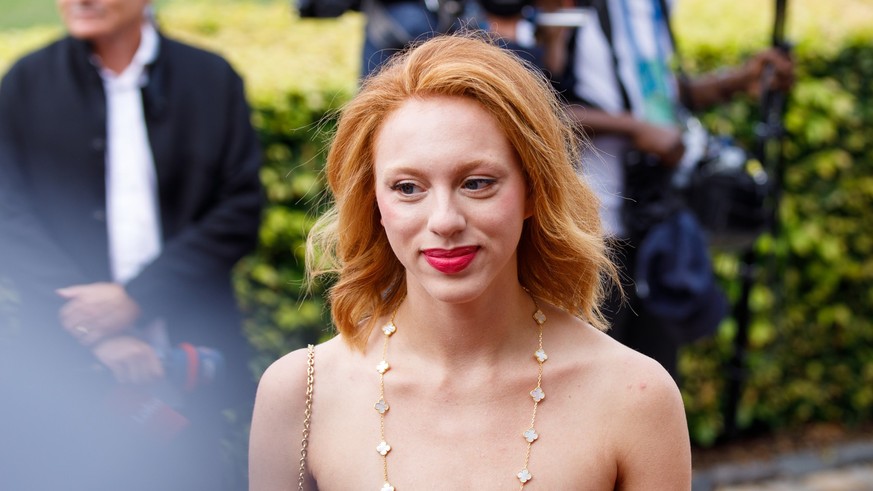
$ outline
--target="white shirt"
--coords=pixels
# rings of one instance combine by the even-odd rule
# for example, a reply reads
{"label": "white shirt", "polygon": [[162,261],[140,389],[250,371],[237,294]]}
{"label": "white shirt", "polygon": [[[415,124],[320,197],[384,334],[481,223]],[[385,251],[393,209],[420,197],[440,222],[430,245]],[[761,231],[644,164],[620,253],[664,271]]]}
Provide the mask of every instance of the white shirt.
{"label": "white shirt", "polygon": [[141,42],[129,66],[121,74],[116,74],[105,68],[100,69],[106,95],[107,111],[106,193],[107,221],[110,263],[113,280],[125,285],[161,253],[161,229],[158,200],[158,188],[153,156],[149,142],[144,115],[141,90],[148,83],[145,67],[157,57],[159,44],[157,32],[151,24],[145,23],[142,29]]}
{"label": "white shirt", "polygon": [[[648,58],[656,55],[656,41],[669,44],[668,33],[662,29],[657,33],[653,25],[654,0],[608,0],[613,44],[618,62],[618,73],[627,92],[633,115],[638,118],[642,117],[642,96],[637,73],[636,61],[631,43],[627,36],[621,1],[626,1],[631,15],[630,23],[638,41],[638,47],[641,55]],[[576,94],[607,112],[615,114],[626,111],[616,76],[616,68],[608,40],[596,22],[590,22],[578,30],[575,54]],[[621,217],[623,202],[624,169],[622,159],[630,145],[626,138],[615,135],[601,135],[593,138],[592,142],[596,152],[585,149],[581,170],[583,175],[601,200],[601,216],[607,235],[624,236],[625,232]]]}

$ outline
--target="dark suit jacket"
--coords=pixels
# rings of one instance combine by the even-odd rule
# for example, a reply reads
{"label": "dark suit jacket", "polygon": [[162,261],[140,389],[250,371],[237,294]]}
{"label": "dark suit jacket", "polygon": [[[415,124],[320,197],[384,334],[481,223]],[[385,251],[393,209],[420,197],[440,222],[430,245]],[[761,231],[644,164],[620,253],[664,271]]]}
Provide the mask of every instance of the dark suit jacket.
{"label": "dark suit jacket", "polygon": [[[159,316],[167,320],[172,340],[216,347],[225,352],[232,367],[245,370],[245,344],[230,282],[230,268],[256,245],[262,199],[259,177],[260,146],[251,124],[242,81],[222,57],[161,37],[157,61],[148,67],[149,83],[143,90],[144,111],[157,174],[163,247],[161,255],[126,286],[128,292],[142,307],[145,320]],[[67,37],[22,58],[7,72],[0,86],[0,277],[11,278],[20,300],[17,326],[21,329],[4,337],[24,347],[25,356],[66,363],[93,363],[88,350],[80,347],[57,323],[57,312],[63,302],[53,292],[58,287],[110,280],[105,204],[106,101],[100,76],[91,62],[87,43]]]}

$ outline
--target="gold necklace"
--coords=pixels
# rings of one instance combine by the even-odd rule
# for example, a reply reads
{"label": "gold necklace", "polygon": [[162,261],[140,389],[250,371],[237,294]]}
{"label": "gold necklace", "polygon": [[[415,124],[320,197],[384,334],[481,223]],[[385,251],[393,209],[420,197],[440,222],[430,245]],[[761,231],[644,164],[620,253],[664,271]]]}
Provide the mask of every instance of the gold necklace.
{"label": "gold necklace", "polygon": [[[538,346],[533,356],[538,365],[537,385],[529,394],[533,401],[533,409],[529,427],[521,434],[527,444],[526,448],[523,469],[516,474],[521,490],[533,477],[528,467],[532,446],[539,436],[535,429],[535,423],[538,405],[546,397],[541,385],[543,370],[543,365],[548,358],[543,348],[543,325],[546,321],[546,317],[539,308],[532,295],[536,309],[532,316],[538,326]],[[397,330],[394,319],[398,310],[394,310],[390,321],[382,327],[384,338],[381,361],[377,364],[376,369],[379,374],[379,399],[374,406],[380,417],[380,434],[381,440],[376,449],[382,458],[384,483],[380,491],[395,491],[394,486],[390,484],[388,476],[388,463],[387,456],[391,449],[385,437],[385,416],[390,407],[385,398],[384,375],[390,368],[386,355],[389,339]]]}

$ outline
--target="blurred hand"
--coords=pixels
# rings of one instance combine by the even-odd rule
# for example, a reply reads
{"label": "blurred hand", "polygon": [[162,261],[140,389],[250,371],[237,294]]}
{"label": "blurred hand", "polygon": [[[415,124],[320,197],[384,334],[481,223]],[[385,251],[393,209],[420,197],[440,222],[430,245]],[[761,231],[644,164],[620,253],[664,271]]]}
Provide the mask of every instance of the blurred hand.
{"label": "blurred hand", "polygon": [[59,310],[59,319],[62,326],[85,346],[89,346],[106,337],[118,334],[134,324],[141,314],[139,306],[126,292],[123,286],[116,283],[91,283],[93,284],[76,285],[56,290],[57,294],[68,300]]}
{"label": "blurred hand", "polygon": [[135,337],[123,335],[107,338],[93,346],[92,352],[113,374],[118,382],[124,384],[145,384],[157,381],[164,377],[163,367],[154,349],[146,342]]}
{"label": "blurred hand", "polygon": [[634,125],[634,129],[631,134],[634,147],[639,150],[648,153],[656,155],[663,164],[668,167],[673,167],[680,161],[685,151],[684,145],[681,132],[678,128],[655,125],[640,121],[637,121]]}
{"label": "blurred hand", "polygon": [[741,76],[745,83],[745,89],[748,94],[759,98],[766,83],[770,90],[784,91],[790,88],[794,82],[794,63],[790,56],[782,50],[777,48],[771,48],[757,54],[748,60],[741,69]]}

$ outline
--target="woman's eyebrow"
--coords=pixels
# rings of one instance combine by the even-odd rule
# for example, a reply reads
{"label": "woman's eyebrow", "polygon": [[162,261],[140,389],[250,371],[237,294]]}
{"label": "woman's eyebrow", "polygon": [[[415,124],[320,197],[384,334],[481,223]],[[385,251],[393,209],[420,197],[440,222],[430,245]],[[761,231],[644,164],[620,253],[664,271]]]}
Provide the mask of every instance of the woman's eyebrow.
{"label": "woman's eyebrow", "polygon": [[[459,173],[470,172],[475,170],[496,171],[500,170],[500,165],[494,161],[486,159],[476,159],[474,160],[466,161],[455,164],[451,164],[451,171]],[[392,174],[408,174],[415,175],[430,170],[431,166],[424,168],[411,164],[401,163],[396,165],[389,164],[386,168],[386,171]]]}

